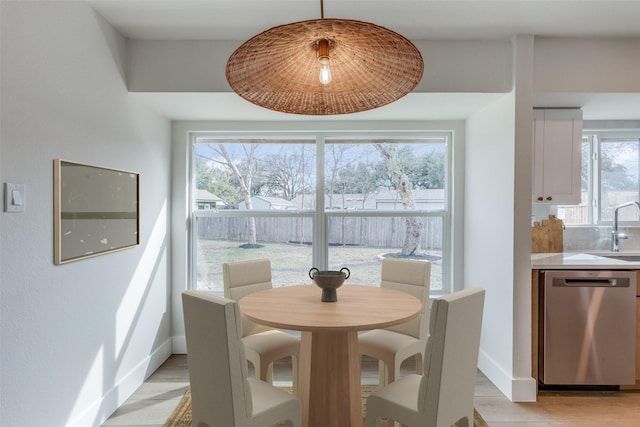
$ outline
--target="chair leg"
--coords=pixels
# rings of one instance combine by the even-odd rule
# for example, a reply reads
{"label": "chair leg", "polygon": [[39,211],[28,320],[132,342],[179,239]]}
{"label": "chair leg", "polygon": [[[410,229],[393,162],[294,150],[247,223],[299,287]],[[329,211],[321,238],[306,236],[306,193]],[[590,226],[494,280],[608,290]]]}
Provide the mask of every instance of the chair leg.
{"label": "chair leg", "polygon": [[378,384],[383,387],[393,381],[394,377],[393,375],[393,371],[389,371],[389,365],[380,359],[378,362]]}
{"label": "chair leg", "polygon": [[389,373],[388,374],[388,384],[400,378],[400,372],[401,362],[403,362],[399,360],[395,360],[394,363],[393,369],[388,369]]}
{"label": "chair leg", "polygon": [[388,418],[378,417],[374,424],[374,427],[395,427],[396,423],[392,420],[386,419]]}
{"label": "chair leg", "polygon": [[[261,361],[260,366],[261,364],[260,370],[256,372],[256,377],[265,382],[272,384],[273,382],[273,374],[274,364],[272,363],[267,365]],[[294,395],[297,395],[298,373],[297,359],[295,356],[291,356],[292,370],[292,386]]]}
{"label": "chair leg", "polygon": [[[388,365],[380,359],[379,361],[379,384],[381,387],[390,383],[401,377],[400,376],[400,373],[402,361],[396,360],[394,363],[393,369],[390,369]],[[416,364],[415,369],[416,373],[422,375],[423,373],[423,361],[421,352],[415,355],[415,362]]]}
{"label": "chair leg", "polygon": [[293,392],[295,396],[298,396],[298,362],[297,357],[292,355],[291,357],[292,367],[292,380]]}
{"label": "chair leg", "polygon": [[388,364],[381,360],[379,360],[379,383],[380,387],[387,385],[392,382],[397,378],[399,378],[400,366],[397,362],[391,369]]}
{"label": "chair leg", "polygon": [[249,372],[249,373],[251,376],[251,372],[249,371],[253,370],[253,374],[252,372],[254,378],[259,378],[259,365],[257,364],[255,364],[249,361],[247,361],[247,368]]}
{"label": "chair leg", "polygon": [[265,382],[272,384],[273,370],[273,365],[269,363],[263,362],[261,359],[260,365],[260,369],[259,376],[256,372],[256,377]]}
{"label": "chair leg", "polygon": [[364,423],[365,427],[388,427],[387,421],[386,418],[379,417],[375,415],[371,414],[368,413],[365,417]]}
{"label": "chair leg", "polygon": [[422,375],[423,373],[423,362],[422,353],[417,353],[415,356],[415,365],[416,363],[415,369],[417,374]]}

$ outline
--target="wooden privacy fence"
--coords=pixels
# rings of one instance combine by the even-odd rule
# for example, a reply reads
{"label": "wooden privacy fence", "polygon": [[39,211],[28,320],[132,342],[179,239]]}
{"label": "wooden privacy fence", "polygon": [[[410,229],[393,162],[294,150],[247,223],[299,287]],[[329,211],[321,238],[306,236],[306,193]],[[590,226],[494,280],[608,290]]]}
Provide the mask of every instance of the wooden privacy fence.
{"label": "wooden privacy fence", "polygon": [[[403,246],[406,232],[405,217],[330,217],[328,243],[334,245],[398,248]],[[275,217],[254,217],[256,229],[256,240],[260,242],[268,242],[285,243],[290,242],[303,243],[312,243],[312,218],[290,217],[279,218]],[[247,240],[248,218],[242,217],[197,217],[197,239],[214,240]],[[422,217],[423,223],[423,230],[421,244],[422,249],[441,250],[443,245],[443,217]]]}

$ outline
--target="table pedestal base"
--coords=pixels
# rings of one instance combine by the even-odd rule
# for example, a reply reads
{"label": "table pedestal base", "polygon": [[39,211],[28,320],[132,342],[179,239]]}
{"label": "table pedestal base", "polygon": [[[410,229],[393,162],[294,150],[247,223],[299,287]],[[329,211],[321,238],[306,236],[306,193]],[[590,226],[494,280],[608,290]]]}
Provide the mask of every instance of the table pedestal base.
{"label": "table pedestal base", "polygon": [[363,420],[361,398],[360,367],[360,356],[358,350],[358,335],[356,331],[348,332],[302,332],[298,374],[298,391],[302,406],[302,427],[363,427]]}

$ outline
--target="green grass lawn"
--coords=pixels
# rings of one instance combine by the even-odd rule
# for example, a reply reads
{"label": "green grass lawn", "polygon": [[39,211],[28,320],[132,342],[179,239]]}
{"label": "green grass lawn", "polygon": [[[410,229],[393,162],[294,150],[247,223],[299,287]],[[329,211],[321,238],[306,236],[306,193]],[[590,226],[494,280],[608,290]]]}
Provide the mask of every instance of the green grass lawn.
{"label": "green grass lawn", "polygon": [[[244,249],[239,246],[244,242],[217,240],[206,240],[200,239],[198,243],[197,266],[197,288],[223,292],[222,264],[226,262],[263,258],[270,258],[272,269],[272,281],[274,287],[298,284],[308,284],[312,282],[307,273],[312,266],[312,249],[310,245],[258,242],[263,246],[259,248]],[[339,270],[343,267],[347,267],[351,271],[351,276],[346,283],[351,284],[362,284],[376,286],[380,283],[380,266],[383,254],[397,254],[401,251],[396,248],[374,248],[354,246],[329,246],[329,270]],[[432,260],[431,277],[431,289],[436,290],[442,288],[442,266],[441,251],[421,251],[420,255],[433,255],[436,259]]]}

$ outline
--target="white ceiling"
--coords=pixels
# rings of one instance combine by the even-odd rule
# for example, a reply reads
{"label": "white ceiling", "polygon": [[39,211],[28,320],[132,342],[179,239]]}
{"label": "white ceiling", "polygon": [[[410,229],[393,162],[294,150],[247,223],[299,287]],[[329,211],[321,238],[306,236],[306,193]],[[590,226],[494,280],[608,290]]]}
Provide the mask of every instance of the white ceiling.
{"label": "white ceiling", "polygon": [[[352,19],[371,22],[395,30],[411,40],[430,39],[503,38],[518,34],[530,34],[556,36],[583,36],[592,35],[623,36],[640,35],[640,0],[614,1],[610,0],[327,0],[324,3],[325,17]],[[138,39],[179,40],[196,39],[211,40],[243,40],[274,26],[299,21],[320,18],[320,0],[86,0],[96,10],[125,36]]]}
{"label": "white ceiling", "polygon": [[[398,32],[411,40],[502,39],[518,34],[557,36],[625,36],[640,37],[640,0],[330,0],[324,1],[324,16],[328,18],[343,18],[372,22]],[[271,27],[297,21],[320,18],[320,0],[85,0],[125,37],[137,39],[164,40],[244,40]],[[141,99],[172,119],[195,119],[210,118],[217,105],[224,105],[225,119],[246,118],[249,111],[252,120],[292,120],[298,116],[268,111],[233,97],[218,96],[234,94],[138,94]],[[638,112],[628,112],[627,104],[640,107],[640,94],[611,96],[582,94],[573,98],[584,110],[586,119],[638,119]],[[402,103],[411,107],[412,102],[433,103],[440,108],[424,112],[420,118],[437,118],[445,113],[453,117],[466,117],[471,109],[482,103],[494,100],[495,96],[479,95],[466,99],[455,97],[445,100],[439,94],[412,94]],[[406,118],[406,109],[394,104],[348,117],[361,119]],[[567,101],[541,95],[536,98],[536,103],[560,102],[566,105]]]}

